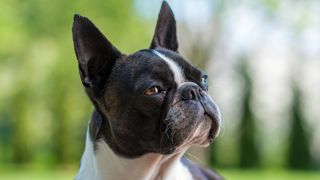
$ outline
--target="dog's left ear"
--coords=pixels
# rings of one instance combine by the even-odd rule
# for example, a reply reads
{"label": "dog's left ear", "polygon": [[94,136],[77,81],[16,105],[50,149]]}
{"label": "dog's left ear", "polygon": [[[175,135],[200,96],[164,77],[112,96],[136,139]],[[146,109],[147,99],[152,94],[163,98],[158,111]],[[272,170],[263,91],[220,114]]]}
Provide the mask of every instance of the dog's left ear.
{"label": "dog's left ear", "polygon": [[156,27],[155,32],[150,48],[153,49],[160,47],[168,49],[174,51],[178,52],[178,44],[176,32],[176,23],[173,12],[172,11],[170,7],[166,1],[163,1],[159,15]]}

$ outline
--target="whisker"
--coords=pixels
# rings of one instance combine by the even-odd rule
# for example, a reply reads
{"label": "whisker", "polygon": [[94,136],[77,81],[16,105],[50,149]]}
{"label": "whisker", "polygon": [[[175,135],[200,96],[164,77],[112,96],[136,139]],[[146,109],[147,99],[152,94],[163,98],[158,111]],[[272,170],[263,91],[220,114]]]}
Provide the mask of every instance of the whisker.
{"label": "whisker", "polygon": [[184,156],[188,158],[186,159],[190,159],[191,161],[191,159],[196,162],[200,164],[205,164],[205,162],[204,162],[199,158],[195,155],[191,154],[192,153],[188,152],[187,153],[186,152]]}

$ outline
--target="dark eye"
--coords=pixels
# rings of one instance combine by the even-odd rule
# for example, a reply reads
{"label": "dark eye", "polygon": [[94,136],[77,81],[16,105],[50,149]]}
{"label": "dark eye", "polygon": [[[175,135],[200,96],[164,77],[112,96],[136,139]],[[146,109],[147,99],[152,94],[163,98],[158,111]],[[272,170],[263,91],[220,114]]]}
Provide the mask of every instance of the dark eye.
{"label": "dark eye", "polygon": [[145,91],[144,94],[151,96],[155,95],[159,93],[159,88],[155,86],[154,86],[150,88]]}
{"label": "dark eye", "polygon": [[207,80],[207,76],[203,76],[201,80],[201,83],[205,85],[208,83]]}
{"label": "dark eye", "polygon": [[208,90],[208,84],[207,75],[203,75],[201,79],[201,83],[202,87],[206,90]]}

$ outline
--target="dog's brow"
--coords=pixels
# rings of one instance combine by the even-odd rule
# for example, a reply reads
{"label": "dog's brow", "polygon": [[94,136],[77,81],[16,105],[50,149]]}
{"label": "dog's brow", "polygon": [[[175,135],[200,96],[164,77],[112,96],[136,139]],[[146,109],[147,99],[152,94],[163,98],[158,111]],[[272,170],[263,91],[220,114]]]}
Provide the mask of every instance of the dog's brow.
{"label": "dog's brow", "polygon": [[163,54],[155,50],[153,50],[151,51],[167,63],[170,69],[173,73],[175,81],[177,84],[178,85],[182,84],[183,83],[185,78],[180,66],[175,62],[174,61]]}

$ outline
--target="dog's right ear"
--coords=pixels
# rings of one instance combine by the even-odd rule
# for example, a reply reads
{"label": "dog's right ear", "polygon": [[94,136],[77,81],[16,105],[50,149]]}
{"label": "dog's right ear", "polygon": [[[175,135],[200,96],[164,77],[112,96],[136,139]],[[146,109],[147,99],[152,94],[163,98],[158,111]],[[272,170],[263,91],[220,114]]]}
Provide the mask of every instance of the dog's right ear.
{"label": "dog's right ear", "polygon": [[154,49],[158,47],[160,47],[168,49],[174,51],[178,52],[178,43],[176,31],[176,23],[174,15],[169,5],[166,1],[163,1],[161,7],[158,18],[156,26],[155,31],[150,47],[150,49]]}
{"label": "dog's right ear", "polygon": [[72,29],[74,45],[75,50],[78,61],[79,68],[82,84],[87,88],[91,88],[95,91],[101,89],[106,82],[117,59],[122,55],[107,39],[91,21],[87,18],[79,15],[75,15],[74,18],[73,28]]}

